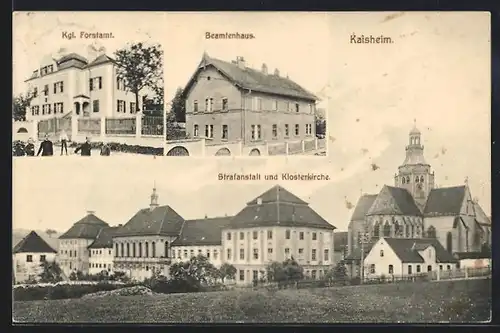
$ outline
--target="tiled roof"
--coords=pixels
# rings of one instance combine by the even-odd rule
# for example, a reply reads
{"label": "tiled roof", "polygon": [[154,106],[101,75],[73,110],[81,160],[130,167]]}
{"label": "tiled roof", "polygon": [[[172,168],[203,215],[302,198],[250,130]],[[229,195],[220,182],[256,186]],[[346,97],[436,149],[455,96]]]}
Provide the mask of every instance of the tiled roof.
{"label": "tiled roof", "polygon": [[[234,228],[266,227],[273,226],[306,227],[334,230],[336,228],[326,221],[303,201],[282,187],[278,185],[272,188],[248,203],[244,209],[234,216],[229,227]],[[258,198],[262,198],[262,203],[258,204]]]}
{"label": "tiled roof", "polygon": [[106,63],[113,62],[115,61],[110,57],[105,54],[101,54],[95,59],[86,66],[89,67],[90,67]]}
{"label": "tiled roof", "polygon": [[212,245],[222,245],[222,229],[228,226],[232,217],[218,217],[214,218],[208,218],[192,220],[186,220],[184,224],[180,235],[172,244],[172,246],[193,246],[197,245],[201,246]]}
{"label": "tiled roof", "polygon": [[109,225],[105,222],[96,216],[92,213],[89,214],[77,222],[66,232],[59,237],[61,239],[95,239],[103,227],[109,227]]}
{"label": "tiled roof", "polygon": [[455,186],[457,187],[452,187],[432,189],[430,192],[425,206],[424,213],[425,216],[454,215],[459,215],[465,195],[466,190],[466,186]]}
{"label": "tiled roof", "polygon": [[377,196],[378,195],[370,195],[366,194],[362,196],[361,196],[357,203],[350,221],[353,221],[364,220],[366,215],[373,204]]}
{"label": "tiled roof", "polygon": [[88,248],[94,248],[92,249],[101,248],[111,248],[113,247],[112,238],[113,235],[119,227],[105,227],[100,229],[100,231],[96,239]]}
{"label": "tiled roof", "polygon": [[447,263],[456,262],[456,259],[447,251],[444,248],[438,240],[433,238],[416,238],[412,239],[402,238],[383,238],[396,254],[403,263],[423,263],[424,261],[418,252],[430,246],[434,247],[436,255],[436,261],[442,263]]}
{"label": "tiled roof", "polygon": [[477,222],[481,225],[491,225],[491,221],[490,219],[485,213],[480,205],[476,202],[474,202],[474,208]]}
{"label": "tiled roof", "polygon": [[347,236],[348,238],[348,232],[335,232],[334,235],[334,251],[343,251],[346,246],[348,245],[348,241]]}
{"label": "tiled roof", "polygon": [[454,252],[454,257],[459,260],[470,259],[487,259],[491,258],[491,253],[475,252],[456,252],[455,254]]}
{"label": "tiled roof", "polygon": [[13,253],[55,253],[58,251],[54,250],[47,242],[45,242],[36,232],[32,231],[16,245],[13,250]]}
{"label": "tiled roof", "polygon": [[140,236],[153,235],[177,236],[180,233],[184,220],[179,214],[167,205],[165,206],[160,206],[153,209],[148,208],[142,209],[135,214],[128,222],[117,230],[114,237]]}
{"label": "tiled roof", "polygon": [[195,81],[198,74],[204,67],[213,66],[235,85],[243,89],[250,89],[254,91],[304,99],[315,102],[318,98],[296,83],[287,78],[272,74],[265,74],[260,71],[248,67],[242,68],[237,64],[209,57],[205,53],[198,69],[189,82],[185,89],[186,93]]}
{"label": "tiled roof", "polygon": [[57,60],[57,63],[60,64],[67,61],[72,60],[76,60],[82,62],[86,64],[88,63],[88,60],[84,57],[76,53],[70,53],[68,54],[63,56]]}
{"label": "tiled roof", "polygon": [[367,214],[370,215],[402,215],[419,216],[421,213],[412,196],[406,189],[395,187],[385,185],[377,196]]}

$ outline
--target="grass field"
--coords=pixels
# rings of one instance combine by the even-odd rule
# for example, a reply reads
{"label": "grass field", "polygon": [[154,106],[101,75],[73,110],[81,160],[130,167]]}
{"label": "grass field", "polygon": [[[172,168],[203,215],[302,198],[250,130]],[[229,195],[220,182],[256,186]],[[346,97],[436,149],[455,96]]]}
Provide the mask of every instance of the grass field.
{"label": "grass field", "polygon": [[393,284],[295,290],[284,290],[275,292],[246,290],[223,292],[117,297],[109,297],[98,299],[87,299],[21,302],[14,302],[13,319],[17,322],[59,322],[63,323],[76,322],[153,322],[157,323],[235,322],[300,323],[398,322],[411,323],[463,322],[489,321],[491,302],[491,279]]}

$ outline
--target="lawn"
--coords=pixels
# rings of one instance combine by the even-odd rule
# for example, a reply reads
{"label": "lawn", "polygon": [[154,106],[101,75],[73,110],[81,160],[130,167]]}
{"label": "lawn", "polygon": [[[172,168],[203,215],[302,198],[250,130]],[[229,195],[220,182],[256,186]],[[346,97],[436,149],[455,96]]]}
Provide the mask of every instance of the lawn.
{"label": "lawn", "polygon": [[46,301],[14,302],[13,319],[18,322],[58,322],[62,323],[79,322],[128,322],[183,323],[210,322],[322,323],[399,322],[410,323],[469,322],[488,321],[490,316],[491,298],[491,280],[474,280],[410,283],[293,290],[272,291],[262,290],[246,290],[219,292],[146,296],[109,297],[87,300],[79,299]]}

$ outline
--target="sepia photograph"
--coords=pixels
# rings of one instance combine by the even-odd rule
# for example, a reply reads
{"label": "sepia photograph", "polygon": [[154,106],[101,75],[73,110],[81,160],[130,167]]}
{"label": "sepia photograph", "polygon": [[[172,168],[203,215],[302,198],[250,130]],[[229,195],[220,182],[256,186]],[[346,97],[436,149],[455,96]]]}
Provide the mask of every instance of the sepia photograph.
{"label": "sepia photograph", "polygon": [[162,25],[161,15],[147,13],[152,19],[145,25],[132,28],[123,24],[124,20],[137,19],[135,14],[75,13],[18,12],[13,15],[13,27],[13,151],[13,156],[67,156],[71,155],[92,156],[109,156],[117,154],[135,154],[162,155],[165,135],[163,91],[163,51],[157,36]]}
{"label": "sepia photograph", "polygon": [[166,13],[166,23],[169,28],[165,38],[166,45],[175,45],[176,52],[169,53],[165,61],[167,100],[172,102],[167,107],[168,113],[166,156],[256,156],[299,155],[326,156],[327,97],[324,90],[328,82],[328,66],[329,56],[328,27],[325,13],[236,12],[194,13]]}

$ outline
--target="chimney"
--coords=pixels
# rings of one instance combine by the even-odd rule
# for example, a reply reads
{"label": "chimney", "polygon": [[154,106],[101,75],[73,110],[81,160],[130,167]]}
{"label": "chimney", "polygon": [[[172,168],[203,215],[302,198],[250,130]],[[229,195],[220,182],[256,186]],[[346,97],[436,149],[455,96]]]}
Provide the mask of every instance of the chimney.
{"label": "chimney", "polygon": [[89,210],[87,211],[87,215],[91,215],[95,214],[95,211]]}
{"label": "chimney", "polygon": [[279,69],[276,68],[274,72],[275,77],[276,76],[279,76],[280,74]]}
{"label": "chimney", "polygon": [[266,64],[264,63],[262,66],[262,73],[265,75],[269,74],[268,73],[268,68]]}
{"label": "chimney", "polygon": [[244,57],[238,56],[236,60],[236,62],[239,68],[244,69],[246,68],[245,61]]}
{"label": "chimney", "polygon": [[122,227],[124,225],[122,224],[118,224],[118,227]]}

